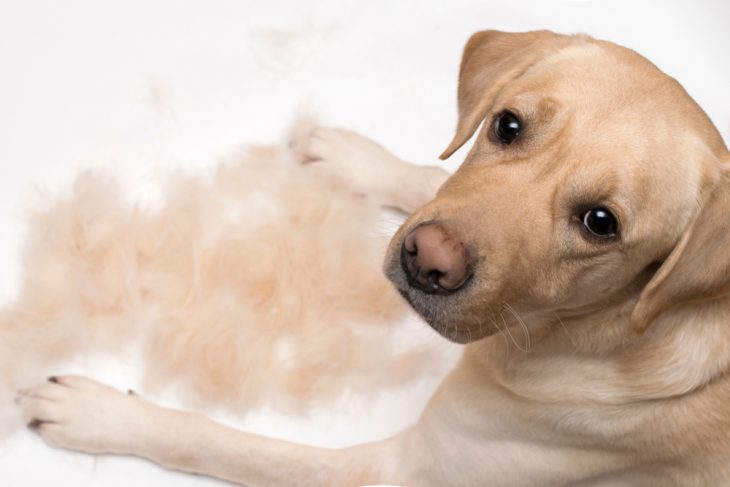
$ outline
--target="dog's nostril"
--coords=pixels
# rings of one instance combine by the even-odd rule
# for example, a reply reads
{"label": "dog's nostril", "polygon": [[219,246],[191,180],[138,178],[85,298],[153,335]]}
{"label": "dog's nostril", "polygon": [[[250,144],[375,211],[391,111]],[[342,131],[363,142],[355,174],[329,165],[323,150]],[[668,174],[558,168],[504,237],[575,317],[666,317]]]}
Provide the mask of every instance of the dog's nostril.
{"label": "dog's nostril", "polygon": [[404,241],[403,246],[403,250],[412,256],[416,256],[418,253],[418,248],[414,238],[411,237],[412,233],[407,236],[407,237]]}
{"label": "dog's nostril", "polygon": [[401,265],[408,280],[409,285],[430,294],[450,294],[461,288],[468,279],[470,263],[468,254],[462,242],[456,240],[438,224],[427,224],[418,227],[406,237],[402,245],[401,254]]}
{"label": "dog's nostril", "polygon": [[410,251],[407,247],[404,247],[405,252],[411,257],[416,257],[418,254],[418,250],[417,246],[414,245]]}
{"label": "dog's nostril", "polygon": [[432,289],[437,290],[441,287],[440,278],[445,275],[439,271],[430,271],[427,275],[427,280],[429,284]]}

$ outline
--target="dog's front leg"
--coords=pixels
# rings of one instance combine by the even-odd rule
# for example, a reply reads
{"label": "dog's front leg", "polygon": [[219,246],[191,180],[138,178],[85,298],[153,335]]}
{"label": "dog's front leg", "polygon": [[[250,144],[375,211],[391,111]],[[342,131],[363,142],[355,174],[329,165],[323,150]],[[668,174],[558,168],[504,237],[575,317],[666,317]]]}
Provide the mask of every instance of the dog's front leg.
{"label": "dog's front leg", "polygon": [[403,477],[404,465],[399,460],[401,437],[339,450],[312,447],[241,432],[215,422],[199,414],[166,409],[150,404],[132,393],[124,394],[112,388],[83,377],[64,376],[51,378],[48,382],[20,392],[18,399],[27,422],[49,445],[97,454],[106,453],[135,455],[149,459],[167,468],[211,476],[249,486],[353,486],[386,482],[407,483]]}
{"label": "dog's front leg", "polygon": [[381,205],[395,207],[409,213],[419,208],[434,198],[439,188],[449,176],[448,172],[437,166],[416,165],[402,160],[374,141],[357,133],[348,130],[320,127],[309,130],[295,132],[290,144],[297,157],[313,171],[337,185],[369,198]]}

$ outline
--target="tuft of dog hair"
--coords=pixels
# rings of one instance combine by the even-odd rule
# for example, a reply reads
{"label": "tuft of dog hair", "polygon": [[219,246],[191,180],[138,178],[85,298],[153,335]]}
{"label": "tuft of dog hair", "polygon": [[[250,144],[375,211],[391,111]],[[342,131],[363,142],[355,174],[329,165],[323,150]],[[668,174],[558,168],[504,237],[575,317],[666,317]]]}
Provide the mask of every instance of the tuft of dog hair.
{"label": "tuft of dog hair", "polygon": [[[340,395],[346,389],[362,392],[400,385],[424,372],[431,350],[419,345],[403,353],[390,341],[407,309],[379,270],[387,237],[376,229],[380,210],[371,203],[323,181],[298,161],[292,143],[287,147],[253,147],[227,156],[208,177],[172,173],[161,207],[153,210],[126,203],[118,185],[105,174],[88,172],[77,177],[71,196],[34,215],[24,254],[24,276],[17,302],[0,313],[0,378],[9,390],[26,385],[78,353],[101,350],[116,352],[133,342],[142,348],[145,365],[144,389],[149,392],[173,387],[195,406],[223,406],[238,413],[262,404],[296,413]],[[293,137],[304,136],[308,125],[298,124]]]}

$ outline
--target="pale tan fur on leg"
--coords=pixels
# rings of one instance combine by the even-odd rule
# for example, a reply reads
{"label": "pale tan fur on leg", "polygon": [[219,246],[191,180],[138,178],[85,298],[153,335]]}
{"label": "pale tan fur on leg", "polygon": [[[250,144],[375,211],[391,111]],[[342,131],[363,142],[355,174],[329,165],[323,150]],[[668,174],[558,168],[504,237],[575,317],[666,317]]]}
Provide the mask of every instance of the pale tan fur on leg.
{"label": "pale tan fur on leg", "polygon": [[[222,426],[199,414],[161,408],[150,404],[133,395],[125,394],[85,378],[73,376],[64,376],[25,391],[21,397],[26,421],[44,419],[37,427],[40,434],[52,446],[76,449],[90,453],[111,453],[144,456],[168,468],[209,475],[253,487],[274,485],[301,486],[342,486],[377,481],[381,474],[375,456],[363,463],[364,457],[349,449],[339,451],[304,446],[241,432]],[[380,455],[385,452],[376,448],[373,453]],[[360,451],[369,447],[357,447]]]}
{"label": "pale tan fur on leg", "polygon": [[446,170],[437,166],[417,165],[402,160],[374,141],[357,133],[347,130],[323,127],[305,123],[297,127],[291,149],[303,160],[308,170],[315,173],[334,187],[346,188],[354,193],[370,199],[379,205],[394,207],[409,213],[429,202],[450,175]]}

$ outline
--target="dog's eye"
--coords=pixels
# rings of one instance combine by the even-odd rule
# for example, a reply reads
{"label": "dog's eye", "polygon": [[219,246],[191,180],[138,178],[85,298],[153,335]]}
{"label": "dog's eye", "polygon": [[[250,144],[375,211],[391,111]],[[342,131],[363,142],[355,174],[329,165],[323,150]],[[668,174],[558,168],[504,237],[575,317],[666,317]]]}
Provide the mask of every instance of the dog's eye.
{"label": "dog's eye", "polygon": [[597,207],[589,210],[583,214],[582,219],[583,224],[587,231],[594,236],[603,239],[610,239],[616,237],[617,227],[617,221],[613,214],[605,208],[601,207]]}
{"label": "dog's eye", "polygon": [[497,115],[495,120],[494,133],[498,140],[504,144],[509,144],[515,140],[519,135],[522,128],[520,120],[515,114],[510,111],[504,111]]}

